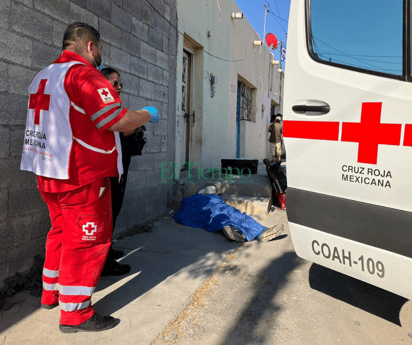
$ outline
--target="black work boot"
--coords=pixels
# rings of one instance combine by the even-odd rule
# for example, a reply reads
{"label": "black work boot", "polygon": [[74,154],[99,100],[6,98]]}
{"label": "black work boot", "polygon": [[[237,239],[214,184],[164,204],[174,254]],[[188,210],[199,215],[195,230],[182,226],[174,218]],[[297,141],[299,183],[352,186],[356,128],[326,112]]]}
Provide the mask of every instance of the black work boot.
{"label": "black work boot", "polygon": [[108,254],[108,258],[115,260],[122,258],[125,254],[124,255],[124,251],[120,250],[116,250],[111,246]]}
{"label": "black work boot", "polygon": [[115,250],[113,247],[113,242],[110,247],[108,255],[108,259],[116,260],[124,256],[124,251],[120,250]]}
{"label": "black work boot", "polygon": [[60,305],[58,304],[60,303],[55,303],[57,304],[41,304],[41,308],[45,309],[50,310]]}
{"label": "black work boot", "polygon": [[92,317],[79,325],[75,326],[67,325],[59,325],[59,328],[62,333],[91,332],[98,332],[110,329],[116,326],[116,319],[110,316],[102,316],[98,314],[94,314]]}
{"label": "black work boot", "polygon": [[119,276],[124,275],[130,272],[131,268],[131,266],[126,264],[121,264],[112,259],[108,258],[104,266],[101,276]]}
{"label": "black work boot", "polygon": [[[41,308],[45,309],[50,310],[58,306],[59,306],[59,294],[57,293],[55,294],[54,295],[55,299],[53,299],[54,303],[49,304],[41,303]],[[44,301],[46,301],[50,302],[51,298],[52,300],[51,296],[48,296],[48,298],[45,298]],[[43,298],[42,299],[43,301]]]}

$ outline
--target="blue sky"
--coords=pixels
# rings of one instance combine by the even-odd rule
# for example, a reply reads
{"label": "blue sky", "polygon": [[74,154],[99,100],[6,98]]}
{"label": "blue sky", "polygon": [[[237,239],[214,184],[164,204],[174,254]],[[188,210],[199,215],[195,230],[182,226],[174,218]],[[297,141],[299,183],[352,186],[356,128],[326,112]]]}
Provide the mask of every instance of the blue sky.
{"label": "blue sky", "polygon": [[[272,33],[277,37],[278,41],[283,41],[284,45],[286,41],[286,34],[288,26],[290,0],[234,0],[252,26],[262,39],[264,34],[264,24],[265,10],[264,5],[267,5],[270,11],[267,15],[266,26],[266,33]],[[274,51],[276,59],[279,59],[279,48]]]}
{"label": "blue sky", "polygon": [[376,0],[366,0],[362,2],[355,0],[346,0],[342,3],[328,0],[313,0],[311,6],[312,20],[312,31],[315,43],[314,49],[322,59],[386,73],[402,75],[402,34],[403,25],[402,21],[403,13],[402,1]]}
{"label": "blue sky", "polygon": [[[402,2],[398,1],[378,0],[365,0],[361,3],[357,0],[347,0],[340,2],[329,0],[312,0],[311,8],[312,14],[312,28],[314,40],[314,49],[320,58],[324,60],[397,75],[402,75]],[[234,0],[258,34],[263,40],[264,28],[264,5],[267,5],[271,13],[267,13],[266,33],[272,33],[287,46],[287,36],[290,5],[290,0]],[[280,59],[280,48],[274,51],[276,59]]]}

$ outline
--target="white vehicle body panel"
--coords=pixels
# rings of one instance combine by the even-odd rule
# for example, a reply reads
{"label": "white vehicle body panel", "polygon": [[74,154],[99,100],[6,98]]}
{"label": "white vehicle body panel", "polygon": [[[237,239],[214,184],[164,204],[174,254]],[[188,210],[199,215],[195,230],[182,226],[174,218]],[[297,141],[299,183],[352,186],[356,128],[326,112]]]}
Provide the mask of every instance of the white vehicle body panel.
{"label": "white vehicle body panel", "polygon": [[[288,190],[311,192],[327,197],[338,198],[359,203],[359,207],[365,204],[401,211],[408,215],[412,210],[412,147],[403,145],[407,126],[412,124],[412,83],[338,67],[315,61],[308,52],[306,18],[306,0],[292,0],[290,11],[284,97],[284,140],[287,153],[287,168]],[[292,218],[289,225],[294,246],[297,254],[306,259],[370,283],[411,299],[412,271],[412,258],[336,235],[318,229],[295,223]],[[343,123],[361,123],[362,107],[368,103],[381,103],[380,124],[396,125],[400,132],[399,143],[391,145],[385,144],[378,144],[376,164],[359,161],[358,154],[362,149],[359,143],[341,140],[345,129]],[[311,244],[314,239],[330,246],[352,251],[357,257],[364,256],[383,263],[385,267],[385,277],[383,278],[332,261],[314,253]],[[338,129],[336,140],[311,139],[289,136],[290,128],[298,122],[312,122],[319,126],[326,122],[334,123]],[[326,102],[330,107],[330,112],[324,115],[300,114],[292,110],[293,106],[302,104],[307,100]],[[365,135],[373,138],[374,132],[363,127]],[[374,230],[364,224],[364,231],[373,234]],[[287,207],[291,208],[286,193]]]}

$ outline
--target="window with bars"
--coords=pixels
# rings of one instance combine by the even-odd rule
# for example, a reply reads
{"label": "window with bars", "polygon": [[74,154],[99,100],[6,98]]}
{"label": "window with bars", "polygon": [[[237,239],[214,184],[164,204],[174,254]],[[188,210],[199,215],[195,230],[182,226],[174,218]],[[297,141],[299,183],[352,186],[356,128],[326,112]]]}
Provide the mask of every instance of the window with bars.
{"label": "window with bars", "polygon": [[[242,81],[238,81],[238,105],[237,110],[239,113],[239,105],[240,107],[240,120],[255,121],[255,111],[254,111],[257,107],[253,106],[255,89],[247,85]],[[239,100],[240,95],[240,102]]]}

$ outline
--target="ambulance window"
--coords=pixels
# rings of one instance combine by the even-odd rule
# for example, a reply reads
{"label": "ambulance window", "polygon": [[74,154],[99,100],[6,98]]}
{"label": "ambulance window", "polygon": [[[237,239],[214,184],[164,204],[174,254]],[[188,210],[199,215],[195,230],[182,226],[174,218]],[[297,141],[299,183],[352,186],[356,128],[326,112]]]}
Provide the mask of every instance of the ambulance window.
{"label": "ambulance window", "polygon": [[309,36],[311,53],[314,58],[328,63],[337,64],[349,67],[395,75],[403,75],[402,61],[403,29],[403,1],[373,0],[348,0],[342,1],[320,0],[309,0],[310,4]]}

